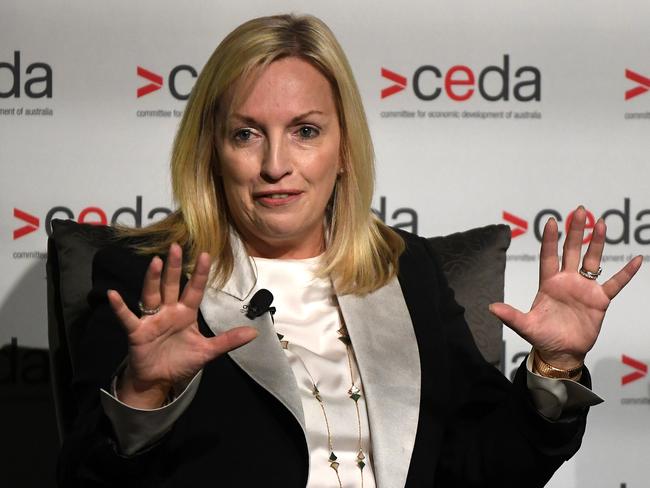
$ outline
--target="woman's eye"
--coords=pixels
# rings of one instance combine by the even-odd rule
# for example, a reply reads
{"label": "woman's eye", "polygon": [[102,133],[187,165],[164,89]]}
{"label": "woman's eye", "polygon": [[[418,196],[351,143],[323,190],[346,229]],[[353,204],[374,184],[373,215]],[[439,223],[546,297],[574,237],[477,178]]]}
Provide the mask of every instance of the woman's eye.
{"label": "woman's eye", "polygon": [[300,127],[298,132],[301,138],[308,139],[313,138],[319,135],[319,131],[315,128],[311,126],[304,126]]}
{"label": "woman's eye", "polygon": [[249,129],[241,129],[236,131],[234,135],[234,139],[239,142],[244,142],[249,141],[252,137],[252,131]]}

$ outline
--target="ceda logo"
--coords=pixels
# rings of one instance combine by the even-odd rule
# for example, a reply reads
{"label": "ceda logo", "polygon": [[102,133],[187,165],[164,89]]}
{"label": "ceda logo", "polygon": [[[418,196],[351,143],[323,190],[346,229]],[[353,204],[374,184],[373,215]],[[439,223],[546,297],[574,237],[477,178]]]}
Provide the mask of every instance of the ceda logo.
{"label": "ceda logo", "polygon": [[[623,203],[623,209],[613,208],[604,210],[600,215],[608,226],[608,231],[605,241],[609,244],[629,244],[633,243],[645,245],[650,244],[650,209],[643,209],[633,212],[630,198],[625,197]],[[536,239],[541,242],[543,229],[547,220],[552,217],[558,222],[560,228],[564,227],[565,232],[569,228],[574,211],[564,214],[554,208],[545,208],[535,213],[534,217],[530,219],[506,210],[502,210],[502,218],[504,222],[510,225],[512,239],[525,235],[531,228]],[[591,238],[589,230],[593,229],[598,219],[593,211],[587,210],[585,228],[587,232],[582,243],[587,244]],[[559,231],[559,237],[562,237],[563,232]]]}
{"label": "ceda logo", "polygon": [[[169,73],[167,77],[167,83],[171,96],[178,100],[188,100],[192,88],[184,90],[178,86],[187,84],[187,77],[194,79],[199,75],[193,66],[183,64],[175,66]],[[138,87],[136,93],[138,99],[161,89],[164,84],[163,76],[141,66],[137,66],[136,74],[141,80],[145,84]]]}
{"label": "ceda logo", "polygon": [[[45,213],[44,226],[47,235],[51,236],[51,221],[56,218],[63,219],[71,219],[81,223],[101,225],[115,224],[125,216],[129,221],[124,224],[142,228],[144,217],[150,223],[171,213],[171,209],[164,207],[155,207],[144,214],[142,196],[137,195],[135,207],[123,206],[111,213],[98,206],[88,206],[81,209],[77,212],[66,206],[54,206]],[[39,217],[19,208],[13,208],[13,215],[17,222],[18,227],[13,229],[13,240],[20,239],[40,229],[41,220]]]}
{"label": "ceda logo", "polygon": [[[411,76],[413,92],[416,97],[423,101],[432,101],[441,98],[447,98],[456,102],[461,102],[469,100],[476,95],[482,99],[491,102],[515,100],[522,102],[532,102],[541,101],[541,83],[542,78],[540,69],[534,66],[521,66],[516,68],[511,66],[510,55],[504,54],[500,65],[491,65],[481,68],[474,68],[460,64],[454,65],[446,69],[433,65],[423,65],[418,67]],[[381,67],[381,77],[394,83],[380,90],[382,99],[392,96],[404,90],[407,86],[407,76],[390,69]]]}

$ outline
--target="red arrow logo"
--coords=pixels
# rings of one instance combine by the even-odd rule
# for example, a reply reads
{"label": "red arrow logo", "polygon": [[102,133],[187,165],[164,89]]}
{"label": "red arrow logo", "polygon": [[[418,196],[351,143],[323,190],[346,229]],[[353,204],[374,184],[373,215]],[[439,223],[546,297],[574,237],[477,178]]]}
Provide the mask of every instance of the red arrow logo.
{"label": "red arrow logo", "polygon": [[137,97],[139,98],[146,95],[150,93],[158,90],[162,87],[163,83],[163,78],[159,75],[143,68],[137,65],[137,75],[151,82],[151,83],[138,88],[137,91]]}
{"label": "red arrow logo", "polygon": [[628,356],[622,355],[621,361],[626,365],[631,367],[637,370],[621,377],[621,384],[625,385],[640,379],[646,376],[648,371],[648,367],[647,364],[643,363]]}
{"label": "red arrow logo", "polygon": [[[525,233],[528,229],[528,222],[523,219],[512,214],[506,211],[503,211],[502,216],[503,220],[511,224],[511,237],[515,238]],[[512,225],[517,226],[513,229]]]}
{"label": "red arrow logo", "polygon": [[396,83],[381,90],[381,99],[385,98],[395,94],[405,89],[407,85],[407,79],[403,76],[382,67],[381,70],[381,76],[395,83]]}
{"label": "red arrow logo", "polygon": [[13,212],[14,217],[27,223],[29,225],[25,225],[13,231],[13,239],[15,240],[20,238],[28,234],[37,230],[40,224],[40,222],[37,217],[15,208],[14,207]]}
{"label": "red arrow logo", "polygon": [[650,79],[626,68],[625,72],[625,76],[627,79],[637,83],[640,85],[626,91],[625,94],[625,100],[629,100],[646,92],[650,89]]}

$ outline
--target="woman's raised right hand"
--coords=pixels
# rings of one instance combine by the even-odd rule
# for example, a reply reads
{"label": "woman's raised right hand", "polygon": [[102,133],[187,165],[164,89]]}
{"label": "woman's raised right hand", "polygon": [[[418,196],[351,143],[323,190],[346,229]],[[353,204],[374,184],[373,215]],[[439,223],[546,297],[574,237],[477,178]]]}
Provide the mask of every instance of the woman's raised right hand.
{"label": "woman's raised right hand", "polygon": [[197,260],[194,272],[179,298],[182,269],[182,250],[178,244],[172,244],[163,270],[163,261],[158,257],[153,258],[146,272],[141,296],[142,308],[152,310],[159,308],[157,313],[140,317],[131,312],[117,291],[108,290],[108,301],[127,332],[129,350],[125,369],[117,383],[117,397],[129,406],[146,409],[157,408],[164,404],[173,386],[189,381],[207,363],[218,356],[245,344],[257,337],[257,331],[251,327],[237,327],[215,337],[207,338],[199,331],[197,319],[199,308],[209,276],[210,258],[207,253],[201,253]]}

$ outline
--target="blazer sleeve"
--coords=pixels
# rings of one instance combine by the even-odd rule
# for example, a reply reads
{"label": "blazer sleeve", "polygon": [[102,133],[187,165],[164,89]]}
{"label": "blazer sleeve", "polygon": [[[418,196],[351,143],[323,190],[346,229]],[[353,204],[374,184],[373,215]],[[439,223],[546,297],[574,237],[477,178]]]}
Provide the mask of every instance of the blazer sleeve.
{"label": "blazer sleeve", "polygon": [[[89,297],[91,312],[81,333],[80,351],[75,367],[73,382],[78,411],[72,431],[66,439],[60,456],[58,482],[60,487],[116,487],[153,488],[184,486],[200,487],[207,486],[233,487],[282,486],[288,488],[304,487],[308,476],[308,452],[302,428],[293,415],[272,395],[245,373],[226,353],[205,364],[195,396],[187,407],[160,438],[129,456],[123,456],[114,428],[101,405],[100,389],[110,389],[111,379],[127,353],[126,335],[111,309],[106,296],[108,288],[120,291],[128,307],[136,311],[144,275],[151,257],[136,255],[128,249],[117,245],[98,252],[93,265],[93,287]],[[199,331],[207,337],[212,332],[199,314]]]}
{"label": "blazer sleeve", "polygon": [[[433,394],[443,397],[443,406],[438,399],[430,400],[442,418],[441,442],[434,487],[543,487],[558,467],[578,450],[584,432],[587,408],[575,412],[569,417],[552,422],[538,413],[526,384],[527,372],[524,362],[520,367],[512,384],[495,368],[484,360],[476,346],[464,318],[464,309],[456,302],[436,256],[425,240],[418,238],[420,242],[407,242],[407,252],[414,258],[416,274],[411,275],[416,284],[423,301],[429,300],[427,320],[421,320],[417,311],[411,310],[421,351],[423,381],[440,385]],[[590,383],[589,373],[585,371],[582,382],[588,387]],[[437,345],[424,344],[424,340],[437,341]],[[421,407],[426,409],[426,392]],[[425,357],[429,352],[438,357],[433,358]],[[428,390],[428,385],[422,384],[423,393]]]}
{"label": "blazer sleeve", "polygon": [[100,389],[110,389],[111,379],[127,354],[126,334],[109,305],[106,294],[109,289],[117,290],[131,310],[136,310],[143,280],[150,257],[136,255],[126,248],[115,245],[99,250],[93,262],[93,287],[88,297],[90,312],[80,336],[73,378],[73,390],[77,407],[77,415],[71,432],[67,435],[61,450],[57,474],[59,486],[65,487],[126,486],[156,486],[161,484],[156,474],[164,472],[162,464],[165,458],[159,452],[164,444],[164,438],[137,456],[129,457],[121,455],[111,423],[105,414],[100,401]]}
{"label": "blazer sleeve", "polygon": [[200,370],[189,382],[185,387],[174,388],[174,392],[179,391],[178,395],[174,394],[173,399],[161,407],[152,409],[141,409],[132,407],[120,401],[116,394],[115,389],[116,378],[113,379],[110,392],[102,389],[100,394],[103,411],[110,420],[119,448],[119,452],[128,456],[137,455],[140,451],[145,450],[163,437],[165,433],[169,431],[191,403],[198,389],[202,372]]}

